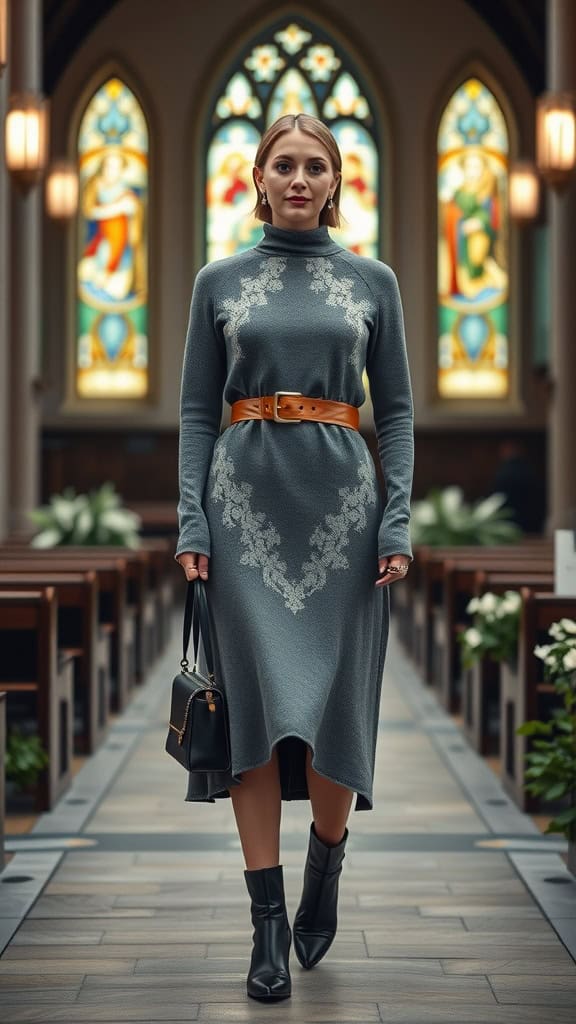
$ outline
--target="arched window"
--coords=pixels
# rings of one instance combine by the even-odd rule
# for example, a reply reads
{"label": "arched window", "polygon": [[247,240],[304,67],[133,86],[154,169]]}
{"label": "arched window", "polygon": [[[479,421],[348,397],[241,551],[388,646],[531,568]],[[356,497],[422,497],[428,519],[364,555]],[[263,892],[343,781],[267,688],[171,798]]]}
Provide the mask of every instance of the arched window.
{"label": "arched window", "polygon": [[507,204],[509,139],[503,113],[492,92],[477,77],[470,77],[454,92],[441,117],[437,138],[438,178],[438,391],[441,398],[506,398],[509,393],[509,339],[508,335],[509,275],[508,211]]}
{"label": "arched window", "polygon": [[78,223],[76,272],[77,290],[75,387],[80,398],[144,398],[148,393],[148,283],[147,205],[148,197],[148,129],[142,109],[132,91],[117,77],[110,77],[94,94],[85,109],[80,123],[77,146],[81,193]]}
{"label": "arched window", "polygon": [[206,221],[206,262],[234,254],[256,244],[262,236],[262,223],[250,214],[256,198],[252,177],[254,156],[262,132],[276,119],[286,113],[306,113],[323,118],[337,139],[343,158],[343,180],[341,196],[342,228],[329,230],[346,247],[362,255],[377,257],[379,248],[379,144],[377,127],[369,97],[347,55],[321,28],[299,16],[297,21],[282,19],[267,27],[239,52],[237,63],[216,94],[207,142]]}

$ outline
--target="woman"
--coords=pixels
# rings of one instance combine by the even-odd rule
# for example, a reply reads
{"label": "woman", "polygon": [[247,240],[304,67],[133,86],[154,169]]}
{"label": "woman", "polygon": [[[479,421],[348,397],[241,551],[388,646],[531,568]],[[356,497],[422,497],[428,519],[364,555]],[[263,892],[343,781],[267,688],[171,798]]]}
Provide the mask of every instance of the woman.
{"label": "woman", "polygon": [[[257,1000],[281,999],[290,996],[289,952],[291,941],[279,854],[281,799],[310,799],[313,813],[301,900],[294,923],[294,947],[302,967],[311,968],[324,956],[336,932],[338,883],[348,832],[346,825],[354,794],[357,810],[372,809],[372,787],[381,683],[388,629],[388,584],[404,577],[412,557],[409,535],[409,507],[413,459],[412,403],[400,296],[394,272],[382,262],[353,254],[331,239],[327,225],[337,226],[342,164],[335,138],[319,119],[303,114],[281,116],[262,136],[252,173],[259,197],[254,212],[264,223],[264,238],[253,248],[202,267],[194,284],[184,359],[181,392],[179,538],[175,555],[189,579],[209,580],[207,589],[214,644],[215,674],[227,693],[232,747],[232,772],[189,776],[188,801],[231,797],[245,861],[255,938],[246,991]],[[381,499],[373,460],[357,427],[364,366],[370,382],[380,458],[387,486],[386,504]],[[231,425],[219,435],[223,395],[232,406]]]}

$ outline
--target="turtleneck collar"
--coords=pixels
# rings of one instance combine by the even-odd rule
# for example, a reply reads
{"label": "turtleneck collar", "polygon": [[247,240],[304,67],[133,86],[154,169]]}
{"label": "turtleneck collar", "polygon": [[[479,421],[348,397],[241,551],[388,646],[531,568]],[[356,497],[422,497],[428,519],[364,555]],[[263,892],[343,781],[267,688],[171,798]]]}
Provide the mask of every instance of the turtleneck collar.
{"label": "turtleneck collar", "polygon": [[327,225],[321,225],[315,228],[302,230],[281,228],[268,222],[263,222],[264,238],[255,246],[256,252],[272,255],[294,254],[304,256],[324,256],[341,251],[342,247],[330,237]]}

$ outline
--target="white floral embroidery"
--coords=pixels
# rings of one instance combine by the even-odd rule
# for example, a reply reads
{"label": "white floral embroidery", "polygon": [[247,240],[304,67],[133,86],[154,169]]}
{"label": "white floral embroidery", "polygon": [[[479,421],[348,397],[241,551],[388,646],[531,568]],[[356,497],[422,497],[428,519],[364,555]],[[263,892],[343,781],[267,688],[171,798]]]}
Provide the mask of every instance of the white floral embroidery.
{"label": "white floral embroidery", "polygon": [[354,279],[349,277],[338,277],[334,275],[334,263],[327,258],[321,257],[308,260],[306,266],[307,271],[311,274],[313,279],[309,288],[317,293],[327,291],[326,304],[332,306],[341,306],[345,313],[346,322],[351,325],[355,333],[356,339],[348,361],[362,370],[361,355],[361,345],[363,338],[367,336],[367,326],[363,316],[371,309],[369,301],[364,299],[355,300],[352,294],[355,283]]}
{"label": "white floral embroidery", "polygon": [[308,540],[312,551],[309,558],[301,564],[301,578],[288,578],[287,565],[277,550],[281,542],[280,534],[264,513],[253,508],[250,499],[253,488],[248,482],[235,482],[234,462],[221,442],[216,446],[212,469],[213,479],[212,498],[223,503],[222,522],[228,528],[238,527],[241,531],[241,541],[245,549],[239,563],[261,569],[264,583],[284,598],[285,606],[295,614],[304,608],[306,598],[326,585],[329,570],[348,569],[349,563],[344,551],[349,542],[349,534],[352,529],[360,533],[366,526],[366,505],[375,505],[377,498],[373,467],[368,451],[364,462],[357,468],[361,483],[356,487],[341,487],[338,492],[341,498],[340,510],[335,514],[326,514],[322,523],[317,525]]}
{"label": "white floral embroidery", "polygon": [[244,355],[238,339],[239,328],[249,322],[251,307],[256,306],[263,306],[269,303],[265,292],[277,292],[283,290],[284,286],[279,276],[284,273],[287,263],[285,259],[280,257],[270,257],[261,261],[259,274],[255,276],[244,276],[240,277],[241,287],[240,295],[237,299],[231,298],[224,300],[223,307],[229,314],[229,318],[224,328],[224,335],[230,339],[233,354],[236,359],[242,359]]}

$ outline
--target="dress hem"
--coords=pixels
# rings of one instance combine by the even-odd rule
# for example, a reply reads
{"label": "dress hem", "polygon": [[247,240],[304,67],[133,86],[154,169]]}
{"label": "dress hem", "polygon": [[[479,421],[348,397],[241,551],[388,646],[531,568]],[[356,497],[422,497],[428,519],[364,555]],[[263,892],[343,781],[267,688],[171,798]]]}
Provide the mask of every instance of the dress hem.
{"label": "dress hem", "polygon": [[[363,789],[357,788],[356,784],[335,777],[334,773],[330,773],[317,766],[315,762],[316,752],[312,742],[299,734],[294,732],[289,732],[277,738],[271,745],[268,756],[254,763],[235,770],[231,775],[234,784],[240,785],[242,780],[238,777],[244,772],[249,771],[267,764],[272,756],[272,750],[284,740],[295,738],[307,745],[312,750],[312,768],[321,776],[352,791],[356,796],[355,811],[373,809],[373,801],[371,795]],[[229,788],[227,787],[214,793],[201,796],[185,796],[185,802],[213,802],[217,799],[230,798]],[[293,795],[286,795],[283,790],[281,798],[283,801],[302,800],[309,799],[306,785],[306,791],[296,790]]]}

